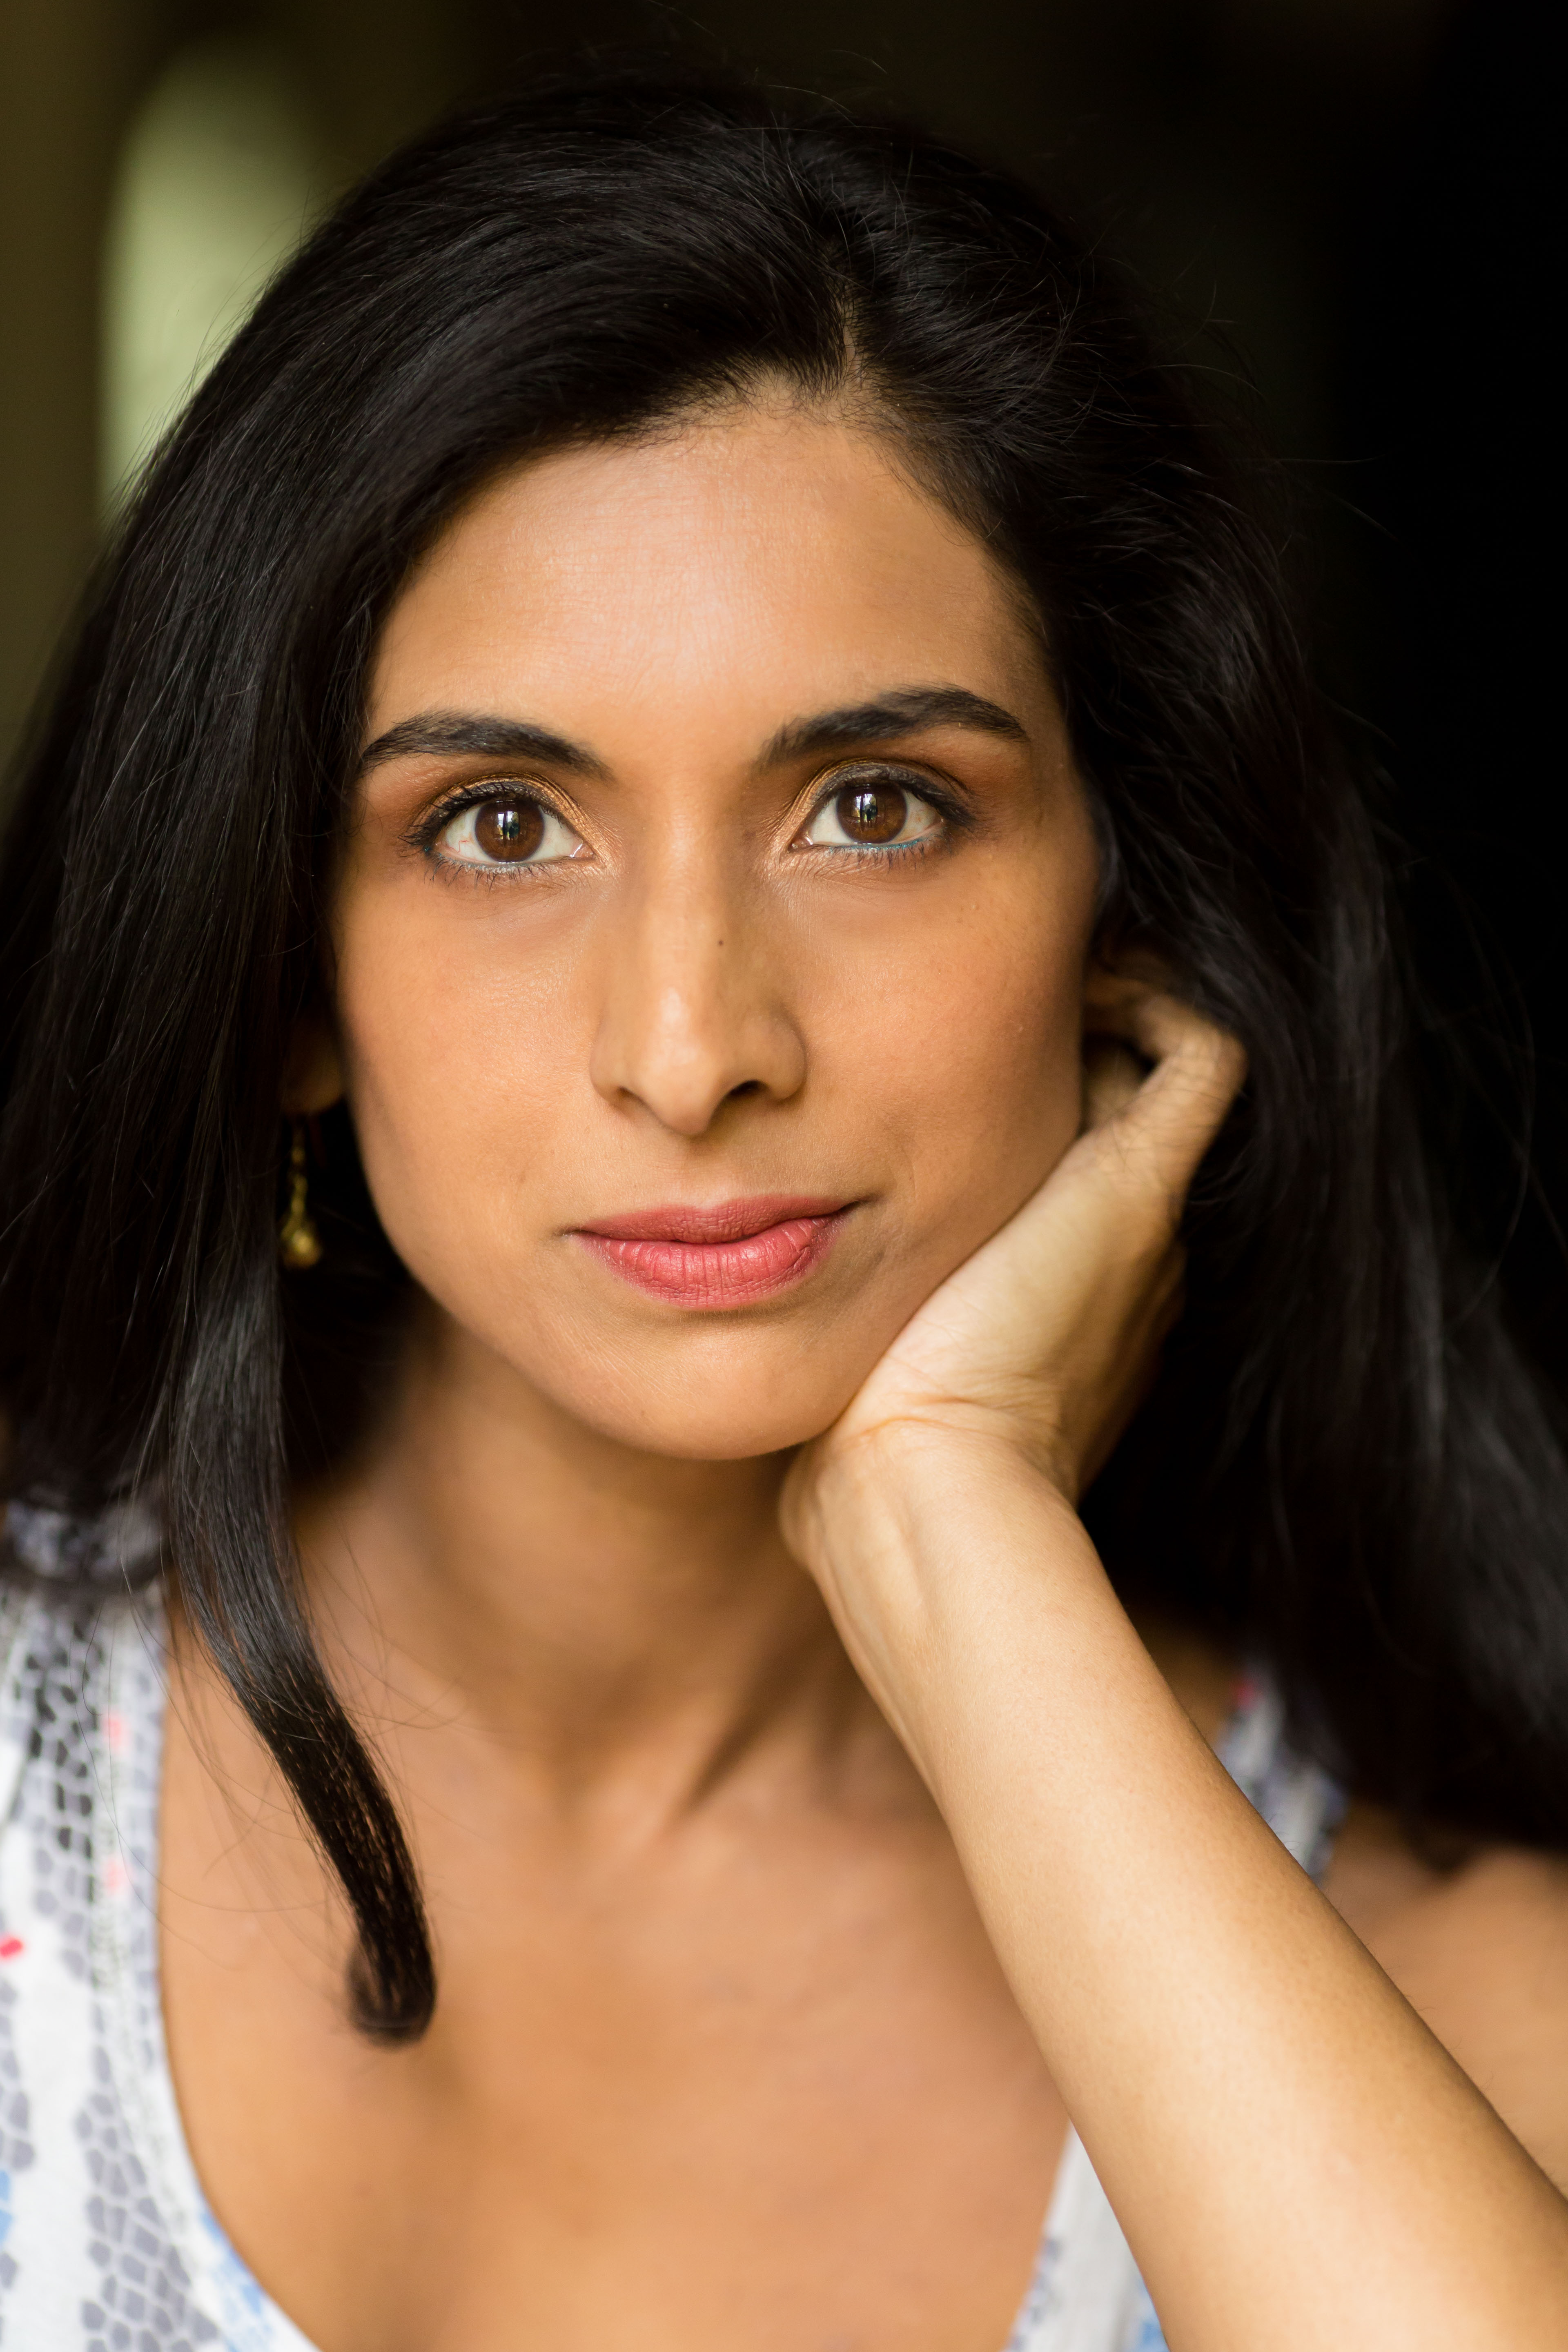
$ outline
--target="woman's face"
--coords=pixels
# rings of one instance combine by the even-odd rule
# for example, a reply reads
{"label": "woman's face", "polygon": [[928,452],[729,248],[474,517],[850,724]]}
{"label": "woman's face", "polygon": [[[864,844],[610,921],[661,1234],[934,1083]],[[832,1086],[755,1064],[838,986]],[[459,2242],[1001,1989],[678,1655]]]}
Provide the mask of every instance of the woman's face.
{"label": "woman's face", "polygon": [[304,1087],[314,1103],[346,1089],[371,1189],[390,1239],[439,1311],[543,1397],[605,1433],[659,1453],[719,1459],[772,1452],[816,1433],[835,1417],[913,1309],[1036,1188],[1078,1129],[1082,981],[1096,884],[1095,844],[1056,701],[1019,597],[977,541],[895,471],[875,437],[784,404],[742,409],[639,444],[581,448],[522,465],[484,491],[436,545],[390,614],[373,670],[365,756],[334,907],[337,1064]]}

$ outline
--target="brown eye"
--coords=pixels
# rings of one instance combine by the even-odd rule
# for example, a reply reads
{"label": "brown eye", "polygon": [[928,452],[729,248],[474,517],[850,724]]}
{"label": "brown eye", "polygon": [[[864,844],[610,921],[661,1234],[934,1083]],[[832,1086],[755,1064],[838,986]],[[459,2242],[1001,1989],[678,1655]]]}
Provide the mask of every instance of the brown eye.
{"label": "brown eye", "polygon": [[943,820],[937,808],[920,793],[885,771],[862,769],[821,803],[804,830],[796,846],[835,850],[903,850],[919,845],[935,845],[944,833]]}
{"label": "brown eye", "polygon": [[544,835],[544,815],[538,803],[532,800],[486,802],[474,812],[473,839],[486,856],[500,861],[517,861],[530,857],[538,850]]}
{"label": "brown eye", "polygon": [[532,796],[521,793],[469,803],[444,824],[435,844],[439,861],[491,870],[505,866],[527,872],[586,856],[586,848],[580,835],[551,807]]}
{"label": "brown eye", "polygon": [[875,845],[890,842],[902,831],[909,814],[909,797],[899,786],[885,782],[875,784],[862,782],[847,787],[837,794],[834,805],[837,819],[847,839],[854,843]]}

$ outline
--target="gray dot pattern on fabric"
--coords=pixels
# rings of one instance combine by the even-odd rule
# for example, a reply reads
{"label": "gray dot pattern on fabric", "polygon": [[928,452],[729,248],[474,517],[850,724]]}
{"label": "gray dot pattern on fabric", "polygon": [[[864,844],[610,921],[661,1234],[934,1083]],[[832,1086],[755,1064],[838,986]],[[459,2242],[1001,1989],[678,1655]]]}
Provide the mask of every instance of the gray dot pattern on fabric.
{"label": "gray dot pattern on fabric", "polygon": [[[30,2123],[29,2102],[22,2080],[11,2013],[16,2001],[13,1986],[0,1980],[0,2171],[8,2193],[11,2177],[32,2166],[36,2152],[27,2136]],[[15,2257],[0,2243],[0,2295],[12,2284],[16,2275]],[[5,2333],[4,2317],[0,2315],[0,2344],[4,2344]]]}
{"label": "gray dot pattern on fabric", "polygon": [[[216,2336],[216,2328],[190,2304],[192,2280],[163,2221],[128,2125],[111,2064],[102,2005],[93,2001],[92,2087],[75,2121],[90,2186],[84,2216],[88,2265],[96,2284],[80,2306],[84,2352],[193,2352]],[[97,1784],[93,1730],[103,1706],[104,1655],[90,1621],[78,1621],[58,1629],[47,1654],[28,1656],[28,1675],[37,1699],[31,1753],[45,1769],[28,1774],[28,1822],[36,1875],[35,1908],[58,1929],[58,1962],[75,1977],[90,1978],[92,1970],[93,1816],[102,1793]]]}
{"label": "gray dot pattern on fabric", "polygon": [[98,2084],[78,2122],[94,2189],[87,2205],[89,2260],[99,2277],[98,2294],[84,2301],[82,2311],[86,2352],[189,2352],[216,2337],[216,2328],[190,2304],[192,2281],[162,2221],[142,2166],[134,2150],[115,2091],[106,2052],[94,2053]]}

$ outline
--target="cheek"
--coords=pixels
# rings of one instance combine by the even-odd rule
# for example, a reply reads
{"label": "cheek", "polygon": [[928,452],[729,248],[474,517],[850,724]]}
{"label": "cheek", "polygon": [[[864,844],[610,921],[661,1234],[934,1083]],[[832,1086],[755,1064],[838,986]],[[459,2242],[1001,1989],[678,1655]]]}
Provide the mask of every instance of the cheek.
{"label": "cheek", "polygon": [[933,1251],[955,1263],[1026,1199],[1074,1139],[1081,1116],[1081,1007],[1088,923],[1076,899],[1047,886],[978,893],[970,903],[917,929],[897,952],[866,960],[842,976],[816,1026],[816,1062],[832,1066],[835,1092],[879,1126],[915,1211],[909,1231],[922,1239],[922,1260]]}
{"label": "cheek", "polygon": [[515,1247],[513,1215],[520,1174],[519,1138],[528,1138],[531,1160],[548,1157],[559,1123],[581,1113],[586,1049],[552,959],[487,951],[472,925],[456,932],[439,921],[384,919],[367,905],[344,927],[338,939],[337,1004],[347,1089],[368,1183],[390,1238],[417,1274],[434,1258]]}

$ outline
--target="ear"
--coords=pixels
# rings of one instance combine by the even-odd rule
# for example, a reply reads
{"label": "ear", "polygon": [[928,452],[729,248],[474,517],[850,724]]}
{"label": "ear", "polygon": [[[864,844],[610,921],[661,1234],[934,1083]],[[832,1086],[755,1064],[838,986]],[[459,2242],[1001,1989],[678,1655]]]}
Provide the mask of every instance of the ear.
{"label": "ear", "polygon": [[341,1098],[344,1091],[341,1062],[331,1024],[323,1010],[312,1009],[299,1017],[286,1056],[279,1107],[286,1117],[310,1117],[326,1110]]}

